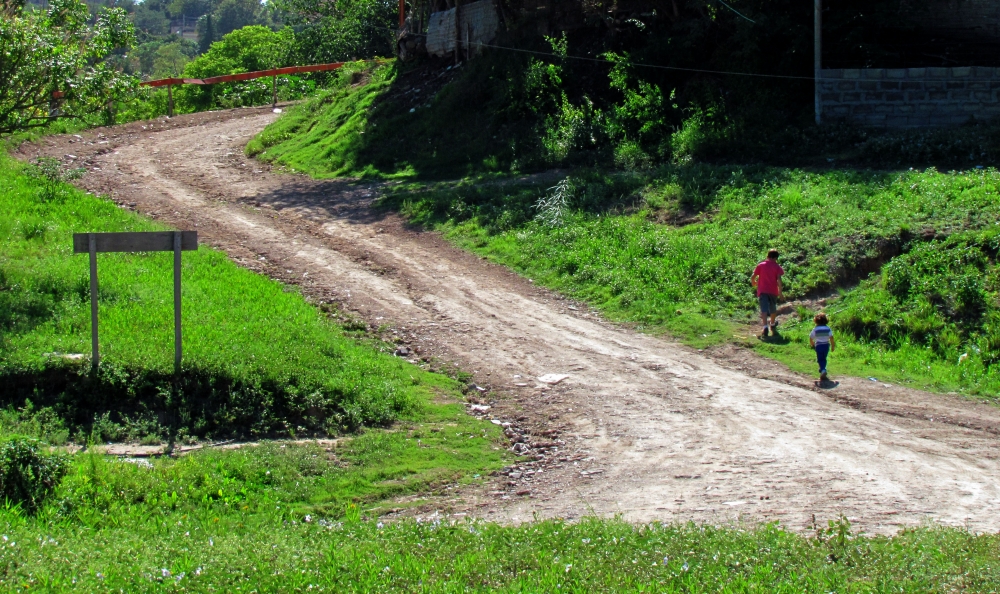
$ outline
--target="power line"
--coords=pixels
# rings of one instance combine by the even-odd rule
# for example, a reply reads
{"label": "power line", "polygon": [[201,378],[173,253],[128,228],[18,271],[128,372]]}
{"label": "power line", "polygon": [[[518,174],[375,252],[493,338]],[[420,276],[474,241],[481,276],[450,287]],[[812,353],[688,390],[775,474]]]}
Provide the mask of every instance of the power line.
{"label": "power line", "polygon": [[757,22],[747,17],[728,4],[722,0],[718,0],[721,4],[742,18],[746,20],[751,23],[755,23]]}

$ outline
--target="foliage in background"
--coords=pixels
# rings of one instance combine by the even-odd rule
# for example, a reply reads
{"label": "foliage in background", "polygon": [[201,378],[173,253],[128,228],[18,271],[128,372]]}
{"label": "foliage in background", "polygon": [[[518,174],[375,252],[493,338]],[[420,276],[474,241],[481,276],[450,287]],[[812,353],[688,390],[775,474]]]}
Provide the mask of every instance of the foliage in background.
{"label": "foliage in background", "polygon": [[[184,69],[184,78],[202,78],[262,70],[291,65],[289,50],[293,42],[293,32],[287,28],[277,31],[261,26],[248,26],[225,35],[220,41],[212,44],[209,50],[186,65]],[[186,85],[178,87],[176,94],[177,107],[182,112],[199,111],[221,107],[233,107],[258,104],[269,101],[271,97],[271,79],[257,79],[238,83],[228,83],[212,85]]]}
{"label": "foliage in background", "polygon": [[[135,41],[132,25],[123,10],[114,8],[102,11],[93,25],[89,24],[90,15],[87,5],[79,0],[53,0],[47,10],[28,10],[17,2],[0,3],[0,135],[46,125],[59,118],[81,118],[106,109],[109,101],[128,99],[134,92],[138,81],[114,69],[106,60],[113,51],[133,48]],[[53,93],[62,93],[60,98],[54,99]]]}
{"label": "foliage in background", "polygon": [[[262,26],[253,25],[234,31],[213,44],[206,53],[196,56],[197,48],[193,43],[181,41],[169,44],[155,43],[139,47],[140,61],[149,60],[156,76],[169,76],[182,75],[188,78],[202,78],[260,70],[290,65],[293,61],[290,53],[294,34],[287,28],[275,31]],[[182,113],[256,105],[268,104],[272,101],[273,84],[270,77],[248,81],[210,85],[186,85],[174,87],[174,113]],[[116,122],[121,123],[142,119],[149,119],[167,114],[168,92],[166,88],[143,88],[139,90],[135,99],[117,105]],[[321,77],[285,75],[277,77],[277,97],[279,101],[296,100],[312,93]],[[177,62],[183,65],[182,72],[173,73],[172,68]],[[156,50],[146,58],[145,50]]]}
{"label": "foliage in background", "polygon": [[384,0],[341,0],[337,2],[316,2],[312,0],[274,0],[273,5],[283,13],[285,21],[296,30],[294,54],[299,64],[346,61],[394,56],[398,3]]}

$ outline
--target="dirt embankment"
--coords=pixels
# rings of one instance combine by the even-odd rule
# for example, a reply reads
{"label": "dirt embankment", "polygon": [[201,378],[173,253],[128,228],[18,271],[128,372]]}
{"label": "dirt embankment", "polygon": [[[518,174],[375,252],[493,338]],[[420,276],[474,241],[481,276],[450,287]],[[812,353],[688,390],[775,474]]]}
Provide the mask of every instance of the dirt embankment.
{"label": "dirt embankment", "polygon": [[[378,186],[281,174],[243,156],[244,143],[275,117],[270,111],[248,109],[180,117],[46,139],[19,149],[23,159],[49,154],[90,170],[79,185],[179,228],[197,229],[203,241],[226,251],[236,262],[299,286],[315,300],[337,302],[373,324],[387,325],[416,358],[438,357],[472,371],[482,391],[481,415],[512,424],[511,433],[535,459],[494,480],[486,490],[467,491],[443,504],[455,512],[501,520],[619,514],[630,520],[778,520],[795,530],[843,514],[866,531],[883,532],[929,520],[987,531],[1000,530],[1000,463],[997,450],[1000,410],[955,397],[932,395],[866,380],[845,380],[836,390],[816,391],[811,381],[745,351],[729,347],[707,354],[610,324],[581,304],[568,301],[504,269],[456,249],[436,235],[411,229],[399,217],[371,210]],[[546,373],[568,376],[554,386],[537,380]]]}

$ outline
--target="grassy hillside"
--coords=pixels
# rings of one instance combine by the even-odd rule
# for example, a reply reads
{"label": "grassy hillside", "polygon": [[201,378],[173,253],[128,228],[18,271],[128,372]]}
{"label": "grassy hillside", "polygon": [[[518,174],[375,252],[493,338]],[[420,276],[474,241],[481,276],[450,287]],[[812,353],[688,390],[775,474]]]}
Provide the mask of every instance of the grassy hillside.
{"label": "grassy hillside", "polygon": [[[832,368],[838,372],[893,379],[993,396],[999,393],[997,323],[1000,319],[996,261],[1000,238],[1000,173],[993,169],[943,173],[934,170],[887,172],[690,165],[633,174],[580,173],[570,177],[559,202],[545,186],[470,182],[397,188],[385,201],[412,219],[440,229],[459,244],[509,266],[556,289],[593,303],[616,319],[633,322],[648,330],[664,329],[702,346],[736,339],[808,371],[812,366],[806,339],[813,311],[825,308],[842,340]],[[758,331],[749,273],[770,246],[781,251],[787,297],[801,321],[785,325],[780,338],[760,342],[749,336]]]}
{"label": "grassy hillside", "polygon": [[[884,169],[937,168],[943,171],[993,164],[1000,158],[1000,126],[983,124],[951,129],[885,131],[860,129],[838,123],[816,128],[809,118],[792,122],[772,112],[798,95],[778,87],[741,87],[741,111],[729,112],[713,102],[682,101],[669,80],[650,82],[648,70],[635,66],[626,55],[603,54],[604,63],[580,62],[558,57],[491,50],[457,68],[439,61],[406,64],[390,61],[375,67],[359,63],[343,68],[327,88],[289,110],[248,144],[246,153],[317,176],[363,176],[377,178],[450,179],[471,175],[517,174],[554,168],[589,168],[639,170],[670,164],[714,163],[741,166],[751,162],[783,167]],[[521,39],[524,48],[549,53],[570,51],[567,40],[551,39],[540,45]]]}

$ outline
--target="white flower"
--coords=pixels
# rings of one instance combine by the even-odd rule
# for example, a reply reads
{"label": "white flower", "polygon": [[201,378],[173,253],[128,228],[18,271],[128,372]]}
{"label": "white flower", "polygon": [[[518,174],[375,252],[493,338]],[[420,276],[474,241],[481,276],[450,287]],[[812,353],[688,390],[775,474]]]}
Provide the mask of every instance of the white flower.
{"label": "white flower", "polygon": [[304,522],[309,523],[312,521],[311,515],[306,515],[304,518]]}
{"label": "white flower", "polygon": [[162,567],[161,572],[162,577],[166,578],[171,576],[171,572],[167,569]]}
{"label": "white flower", "polygon": [[572,566],[571,564],[567,564],[565,567],[565,572],[567,573],[571,570]]}

